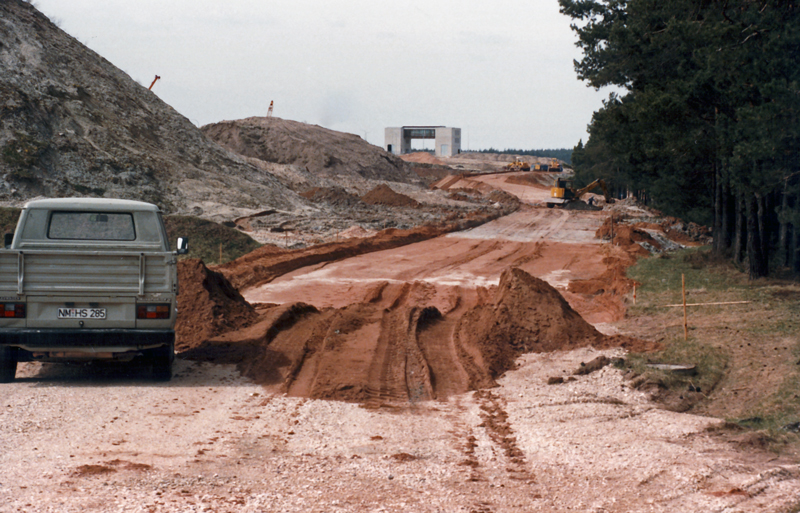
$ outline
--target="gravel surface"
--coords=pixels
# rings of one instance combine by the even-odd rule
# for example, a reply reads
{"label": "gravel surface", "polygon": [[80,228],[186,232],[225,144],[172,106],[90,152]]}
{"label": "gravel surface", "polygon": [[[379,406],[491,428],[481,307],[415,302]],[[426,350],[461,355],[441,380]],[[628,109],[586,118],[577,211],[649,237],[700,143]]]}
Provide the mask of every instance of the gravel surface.
{"label": "gravel surface", "polygon": [[[657,410],[644,393],[628,388],[619,371],[611,366],[585,376],[570,376],[577,367],[601,354],[619,357],[620,352],[585,350],[527,355],[519,360],[519,368],[504,375],[498,388],[453,397],[449,401],[417,403],[402,409],[367,409],[354,404],[288,397],[242,379],[232,367],[176,360],[176,377],[168,384],[150,383],[146,369],[112,365],[85,367],[21,364],[16,382],[0,386],[0,511],[59,512],[98,511],[364,512],[647,511],[786,511],[797,504],[800,487],[800,466],[767,455],[744,453],[710,435],[722,420]],[[547,385],[550,377],[563,377],[563,384]]]}

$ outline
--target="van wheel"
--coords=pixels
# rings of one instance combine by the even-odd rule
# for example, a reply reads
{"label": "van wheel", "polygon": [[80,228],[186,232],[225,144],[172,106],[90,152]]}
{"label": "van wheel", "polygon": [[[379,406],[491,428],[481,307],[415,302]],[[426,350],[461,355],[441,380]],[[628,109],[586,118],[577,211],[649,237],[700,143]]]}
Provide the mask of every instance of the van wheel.
{"label": "van wheel", "polygon": [[157,381],[161,381],[166,382],[171,380],[172,376],[172,365],[174,358],[174,346],[171,344],[152,350],[151,356],[153,379]]}
{"label": "van wheel", "polygon": [[2,347],[0,350],[0,383],[8,383],[13,381],[16,373],[17,363],[16,352],[14,348],[6,347]]}

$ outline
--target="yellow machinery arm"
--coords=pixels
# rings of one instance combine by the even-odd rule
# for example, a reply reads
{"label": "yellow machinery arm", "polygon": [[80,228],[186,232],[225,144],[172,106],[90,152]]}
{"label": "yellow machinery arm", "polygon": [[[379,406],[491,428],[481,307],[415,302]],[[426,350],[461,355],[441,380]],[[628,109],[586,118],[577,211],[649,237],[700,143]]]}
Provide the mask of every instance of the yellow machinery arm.
{"label": "yellow machinery arm", "polygon": [[601,179],[597,179],[586,186],[582,188],[575,191],[575,199],[580,199],[583,195],[599,186],[600,186],[603,192],[605,198],[608,203],[612,203],[615,201],[611,197],[607,189],[606,183]]}

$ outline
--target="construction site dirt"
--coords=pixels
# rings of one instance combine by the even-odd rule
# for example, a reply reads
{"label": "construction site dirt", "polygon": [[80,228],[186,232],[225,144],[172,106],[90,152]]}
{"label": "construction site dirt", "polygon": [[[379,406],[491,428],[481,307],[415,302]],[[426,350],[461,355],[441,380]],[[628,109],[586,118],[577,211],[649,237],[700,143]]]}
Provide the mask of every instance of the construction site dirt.
{"label": "construction site dirt", "polygon": [[[16,381],[0,389],[0,511],[85,511],[488,512],[789,511],[800,492],[800,467],[794,462],[760,451],[745,451],[713,435],[724,420],[662,410],[645,391],[634,389],[611,362],[629,352],[655,349],[655,343],[619,329],[633,285],[624,272],[647,247],[698,243],[703,233],[672,233],[632,202],[609,205],[597,212],[546,208],[549,176],[530,173],[447,176],[434,185],[457,194],[504,192],[518,198],[522,205],[506,216],[446,222],[409,230],[383,230],[374,235],[292,250],[268,246],[211,270],[198,260],[182,260],[178,358],[171,383],[151,384],[146,369],[120,364],[71,367],[32,363],[21,364]],[[615,225],[614,214],[642,217],[641,224]],[[392,193],[378,190],[371,197],[377,201],[399,201]]]}

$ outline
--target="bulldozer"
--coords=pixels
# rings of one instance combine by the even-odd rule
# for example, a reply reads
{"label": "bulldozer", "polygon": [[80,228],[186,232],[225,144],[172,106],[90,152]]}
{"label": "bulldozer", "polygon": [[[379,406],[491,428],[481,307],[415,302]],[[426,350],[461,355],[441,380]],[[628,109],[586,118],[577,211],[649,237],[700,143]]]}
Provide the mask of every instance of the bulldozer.
{"label": "bulldozer", "polygon": [[564,208],[569,208],[569,205],[578,201],[583,195],[600,186],[607,203],[613,203],[616,201],[610,196],[605,182],[601,179],[597,179],[581,189],[574,189],[574,181],[571,179],[557,177],[551,190],[551,198],[547,203],[548,208],[553,208],[557,206]]}
{"label": "bulldozer", "polygon": [[555,158],[551,158],[548,171],[553,172],[559,172],[557,173],[563,172],[563,167],[560,162],[556,159]]}
{"label": "bulldozer", "polygon": [[504,167],[504,170],[509,172],[524,171],[530,171],[531,167],[529,163],[522,160],[518,157],[515,157],[515,160]]}

